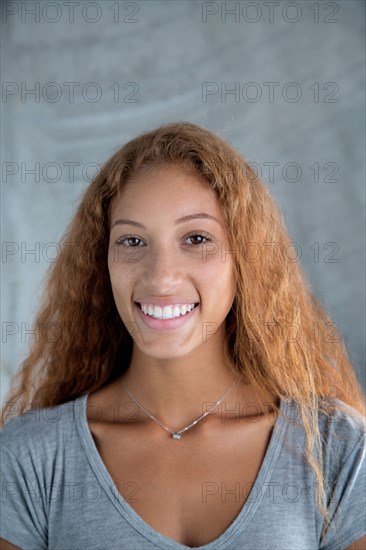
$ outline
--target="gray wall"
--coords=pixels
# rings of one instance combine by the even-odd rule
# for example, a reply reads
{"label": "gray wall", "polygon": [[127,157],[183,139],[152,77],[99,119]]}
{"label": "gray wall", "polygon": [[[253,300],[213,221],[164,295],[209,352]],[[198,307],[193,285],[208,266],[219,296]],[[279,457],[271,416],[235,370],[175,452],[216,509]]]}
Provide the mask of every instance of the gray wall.
{"label": "gray wall", "polygon": [[[361,1],[275,3],[272,8],[261,2],[138,1],[130,2],[81,2],[73,10],[62,2],[3,2],[2,7],[2,167],[3,229],[2,398],[8,387],[9,376],[17,369],[32,338],[33,317],[39,303],[44,276],[57,251],[56,246],[89,179],[93,177],[96,165],[104,161],[125,142],[142,131],[170,121],[186,120],[207,126],[237,147],[255,165],[282,208],[292,239],[296,243],[311,286],[331,314],[344,336],[354,365],[365,388],[365,304],[364,167],[365,4]],[[237,6],[236,14],[228,14],[227,9]],[[273,179],[270,172],[270,164],[275,162]],[[236,88],[236,95],[224,92]]]}

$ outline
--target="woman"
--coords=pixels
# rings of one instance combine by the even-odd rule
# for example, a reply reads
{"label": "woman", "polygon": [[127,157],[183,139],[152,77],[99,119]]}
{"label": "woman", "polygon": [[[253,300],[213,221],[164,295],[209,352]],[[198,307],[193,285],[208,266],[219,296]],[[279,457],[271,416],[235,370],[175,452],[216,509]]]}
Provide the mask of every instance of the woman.
{"label": "woman", "polygon": [[243,158],[230,146],[209,131],[189,123],[175,123],[140,135],[115,153],[88,188],[64,239],[62,253],[51,270],[45,299],[36,321],[40,336],[21,369],[6,401],[10,403],[1,435],[4,518],[1,529],[3,548],[122,549],[190,548],[219,549],[365,549],[365,459],[364,396],[341,339],[326,312],[307,287],[298,263],[288,254],[290,239],[275,203]]}

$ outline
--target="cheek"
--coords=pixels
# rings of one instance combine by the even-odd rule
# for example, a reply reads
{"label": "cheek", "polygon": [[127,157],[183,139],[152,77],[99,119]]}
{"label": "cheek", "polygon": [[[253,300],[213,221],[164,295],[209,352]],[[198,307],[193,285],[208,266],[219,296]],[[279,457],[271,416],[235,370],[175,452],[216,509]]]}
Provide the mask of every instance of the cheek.
{"label": "cheek", "polygon": [[207,266],[207,270],[212,278],[217,277],[218,280],[223,281],[229,281],[233,276],[233,264],[232,259],[229,255],[221,254],[216,254],[214,258],[213,258],[202,266]]}
{"label": "cheek", "polygon": [[131,322],[130,303],[130,299],[132,284],[128,277],[122,271],[115,267],[111,266],[109,274],[110,274],[110,279],[113,297],[116,308],[122,321],[125,325],[129,331],[129,323]]}
{"label": "cheek", "polygon": [[229,302],[230,306],[235,296],[235,286],[234,267],[231,258],[227,256],[228,257],[222,259],[218,256],[211,260],[212,261],[202,265],[200,273],[200,279],[204,284],[203,290],[204,294],[206,286],[206,292],[213,296],[217,302],[218,297],[220,301],[219,305],[225,308]]}
{"label": "cheek", "polygon": [[107,262],[110,278],[112,282],[118,283],[119,279],[127,280],[132,272],[135,271],[135,264],[131,263],[126,255],[121,248],[112,244],[109,248]]}
{"label": "cheek", "polygon": [[115,256],[115,250],[114,248],[110,243],[108,251],[107,262],[109,274],[111,281],[113,277],[114,277],[116,265]]}
{"label": "cheek", "polygon": [[113,293],[116,302],[122,303],[122,298],[126,293],[130,285],[130,271],[125,269],[121,262],[115,261],[113,251],[108,257],[108,267],[110,280]]}

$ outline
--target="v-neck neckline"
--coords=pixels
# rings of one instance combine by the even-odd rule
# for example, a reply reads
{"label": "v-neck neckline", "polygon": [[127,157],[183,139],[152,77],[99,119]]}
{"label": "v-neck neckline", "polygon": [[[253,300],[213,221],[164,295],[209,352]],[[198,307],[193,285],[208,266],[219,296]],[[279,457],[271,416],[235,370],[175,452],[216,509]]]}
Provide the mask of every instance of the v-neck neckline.
{"label": "v-neck neckline", "polygon": [[[215,539],[208,543],[197,547],[186,546],[164,535],[149,525],[128,503],[118,491],[115,484],[100,455],[95,443],[87,419],[86,406],[89,393],[76,398],[74,408],[77,431],[87,458],[96,477],[114,505],[122,516],[136,531],[159,547],[174,550],[211,550],[224,549],[240,531],[244,529],[257,509],[262,499],[262,488],[269,482],[280,451],[285,429],[288,423],[285,419],[285,408],[287,400],[280,400],[280,412],[277,416],[263,460],[252,488],[245,502],[237,515],[225,531]],[[257,493],[261,497],[252,499]]]}

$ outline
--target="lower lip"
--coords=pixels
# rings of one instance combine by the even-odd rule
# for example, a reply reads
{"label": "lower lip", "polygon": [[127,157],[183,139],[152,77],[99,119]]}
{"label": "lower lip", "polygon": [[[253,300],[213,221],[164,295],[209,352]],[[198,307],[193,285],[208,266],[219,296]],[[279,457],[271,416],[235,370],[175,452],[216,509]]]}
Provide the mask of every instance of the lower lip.
{"label": "lower lip", "polygon": [[188,322],[192,318],[199,307],[199,304],[195,307],[189,312],[184,315],[175,318],[169,319],[157,319],[148,315],[145,315],[138,305],[137,306],[135,302],[134,305],[138,312],[138,314],[142,320],[149,328],[159,330],[171,330],[179,328]]}

